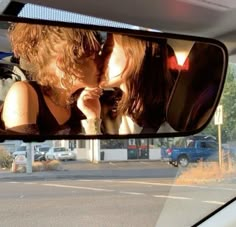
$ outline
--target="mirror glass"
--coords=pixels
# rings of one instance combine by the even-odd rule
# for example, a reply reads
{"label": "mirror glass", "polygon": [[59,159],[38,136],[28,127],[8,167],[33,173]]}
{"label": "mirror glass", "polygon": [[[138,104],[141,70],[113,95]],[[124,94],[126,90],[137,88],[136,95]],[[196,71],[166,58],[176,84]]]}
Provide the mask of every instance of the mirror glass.
{"label": "mirror glass", "polygon": [[185,69],[180,70],[178,77],[175,83],[175,86],[172,91],[172,96],[169,100],[169,103],[167,109],[167,116],[169,124],[177,131],[189,131],[201,128],[207,122],[214,111],[216,98],[221,88],[222,78],[222,60],[225,58],[221,49],[207,43],[203,43],[195,42],[188,56],[188,62]]}
{"label": "mirror glass", "polygon": [[88,138],[131,137],[142,135],[155,137],[162,136],[176,136],[181,133],[191,134],[202,129],[212,117],[220,97],[226,73],[227,53],[224,45],[215,40],[144,31],[138,31],[90,26],[78,26],[69,27],[61,24],[57,25],[3,21],[0,25],[0,91],[1,115],[0,128],[1,138],[22,138],[30,136],[49,138],[79,138],[84,136]]}

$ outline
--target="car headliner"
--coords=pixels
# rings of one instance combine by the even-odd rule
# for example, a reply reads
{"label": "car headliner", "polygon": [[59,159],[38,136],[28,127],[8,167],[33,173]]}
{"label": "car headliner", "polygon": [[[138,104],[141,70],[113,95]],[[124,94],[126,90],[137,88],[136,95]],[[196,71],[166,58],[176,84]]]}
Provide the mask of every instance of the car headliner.
{"label": "car headliner", "polygon": [[200,0],[144,0],[127,0],[122,4],[120,0],[86,0],[70,0],[68,5],[68,1],[57,1],[57,2],[49,0],[20,0],[20,2],[37,4],[50,7],[87,15],[121,22],[148,28],[156,29],[165,32],[194,35],[215,38],[224,42],[228,49],[230,55],[236,54],[236,45],[235,41],[236,33],[236,5],[234,0],[210,0],[206,1]]}

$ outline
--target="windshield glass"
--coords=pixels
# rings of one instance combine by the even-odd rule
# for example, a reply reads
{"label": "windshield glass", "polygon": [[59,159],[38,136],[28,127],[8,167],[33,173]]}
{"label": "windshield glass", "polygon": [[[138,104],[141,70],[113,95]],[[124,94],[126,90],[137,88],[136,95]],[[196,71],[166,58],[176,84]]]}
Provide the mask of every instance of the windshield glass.
{"label": "windshield glass", "polygon": [[[114,226],[191,226],[233,198],[236,191],[235,179],[236,169],[236,133],[235,120],[236,106],[232,104],[236,98],[236,67],[230,63],[224,91],[220,103],[223,107],[223,124],[217,126],[214,117],[205,131],[191,137],[165,138],[116,139],[106,140],[62,140],[44,141],[53,146],[57,146],[53,151],[58,152],[69,150],[73,151],[74,156],[57,156],[62,160],[55,160],[54,155],[46,154],[46,162],[33,164],[33,173],[42,175],[47,181],[24,172],[22,176],[34,176],[27,179],[34,184],[26,184],[19,178],[14,180],[15,184],[11,191],[12,195],[8,193],[10,180],[1,187],[2,196],[9,198],[2,201],[4,209],[13,211],[18,215],[19,209],[7,202],[8,200],[16,202],[14,194],[18,195],[20,189],[23,197],[28,197],[27,204],[37,202],[37,208],[41,212],[35,212],[31,215],[46,227],[51,220],[56,220],[57,225],[66,223],[59,216],[60,212],[53,212],[56,206],[58,210],[63,209],[63,214],[71,220],[71,226],[95,226],[104,226],[106,222],[115,223]],[[41,208],[46,204],[49,209],[43,212]],[[6,147],[17,141],[9,141],[5,143]],[[9,224],[10,219],[4,218],[3,223]],[[28,209],[21,203],[21,211]],[[24,226],[28,223],[28,219],[23,219]],[[41,216],[45,215],[47,221],[43,221]],[[30,143],[31,149],[32,151],[35,143]],[[13,215],[10,220],[17,218],[17,215]],[[93,214],[93,218],[88,218],[88,214]],[[80,212],[73,212],[79,208]],[[64,162],[69,159],[74,161]],[[20,149],[25,150],[24,145]],[[2,171],[0,176],[4,176]]]}
{"label": "windshield glass", "polygon": [[[214,117],[208,127],[201,133],[201,137],[197,136],[187,142],[187,148],[184,152],[186,145],[182,142],[188,138],[176,138],[172,140],[182,141],[179,146],[175,141],[174,147],[178,146],[179,151],[172,149],[171,153],[167,153],[168,149],[161,153],[161,159],[168,162],[173,160],[172,167],[178,165],[172,183],[163,184],[163,179],[158,181],[158,186],[161,182],[162,189],[169,186],[169,190],[166,195],[160,194],[156,196],[159,200],[164,200],[163,207],[157,222],[157,226],[191,226],[205,216],[235,197],[236,190],[234,177],[236,172],[236,154],[235,150],[236,146],[236,139],[235,116],[236,106],[232,105],[236,97],[236,66],[233,64],[229,64],[228,73],[224,90],[220,103],[223,107],[223,124],[218,125]],[[164,147],[167,148],[173,146],[165,143]],[[206,157],[206,150],[212,150]],[[216,156],[211,152],[216,152]],[[186,161],[189,164],[186,166]],[[197,148],[199,142],[199,147]]]}
{"label": "windshield glass", "polygon": [[47,147],[42,147],[44,148],[39,148],[39,151],[47,151],[51,148]]}
{"label": "windshield glass", "polygon": [[[57,159],[51,150],[41,162],[32,161],[32,155],[27,155],[28,161],[27,165],[16,167],[10,162],[7,168],[0,168],[0,176],[5,180],[0,182],[1,192],[0,196],[1,200],[0,214],[2,226],[29,226],[33,224],[40,226],[63,226],[67,223],[71,226],[158,226],[162,227],[169,226],[191,226],[236,196],[236,190],[235,178],[236,170],[236,68],[235,64],[229,64],[225,87],[220,102],[223,107],[222,118],[224,123],[220,124],[214,118],[203,132],[192,137],[164,138],[115,139],[107,140],[51,140],[47,142],[54,152],[61,152],[71,150],[75,156],[65,159],[71,154],[56,154],[62,159]],[[20,141],[8,141],[1,144],[5,148],[18,146]],[[35,145],[29,142],[30,147],[29,152],[33,152]],[[27,146],[21,146],[16,151],[25,151]],[[48,151],[49,148],[39,148],[39,151]],[[30,162],[34,163],[30,170]]]}
{"label": "windshield glass", "polygon": [[26,146],[21,146],[17,148],[17,151],[26,151]]}
{"label": "windshield glass", "polygon": [[60,152],[67,151],[67,149],[63,147],[59,147],[61,148],[54,148],[54,152]]}

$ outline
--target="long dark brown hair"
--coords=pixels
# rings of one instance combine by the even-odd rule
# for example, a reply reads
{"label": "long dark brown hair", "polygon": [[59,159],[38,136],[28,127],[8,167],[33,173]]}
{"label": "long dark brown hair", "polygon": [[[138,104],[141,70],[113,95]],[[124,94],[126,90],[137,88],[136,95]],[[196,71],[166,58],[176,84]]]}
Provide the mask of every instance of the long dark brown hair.
{"label": "long dark brown hair", "polygon": [[122,114],[126,114],[132,118],[136,123],[143,127],[150,127],[158,129],[165,120],[166,106],[173,83],[173,79],[167,69],[167,47],[166,40],[152,41],[147,41],[143,39],[124,35],[110,34],[108,36],[112,36],[114,41],[123,47],[124,52],[128,60],[127,65],[122,73],[122,78],[125,84],[126,92],[122,96],[118,104],[118,113]]}

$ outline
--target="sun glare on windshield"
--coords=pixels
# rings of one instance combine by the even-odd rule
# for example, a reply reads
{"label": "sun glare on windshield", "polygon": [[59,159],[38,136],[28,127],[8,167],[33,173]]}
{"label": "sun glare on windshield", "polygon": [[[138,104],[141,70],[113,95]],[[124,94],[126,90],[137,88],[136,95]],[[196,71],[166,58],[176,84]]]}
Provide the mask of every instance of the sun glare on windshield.
{"label": "sun glare on windshield", "polygon": [[33,4],[25,4],[25,5],[21,11],[18,16],[23,17],[35,19],[44,19],[54,21],[58,21],[72,23],[93,24],[93,25],[106,26],[134,29],[138,30],[140,28],[137,26],[113,21],[94,17],[84,15],[70,12],[62,10],[54,9],[47,7],[40,6]]}

